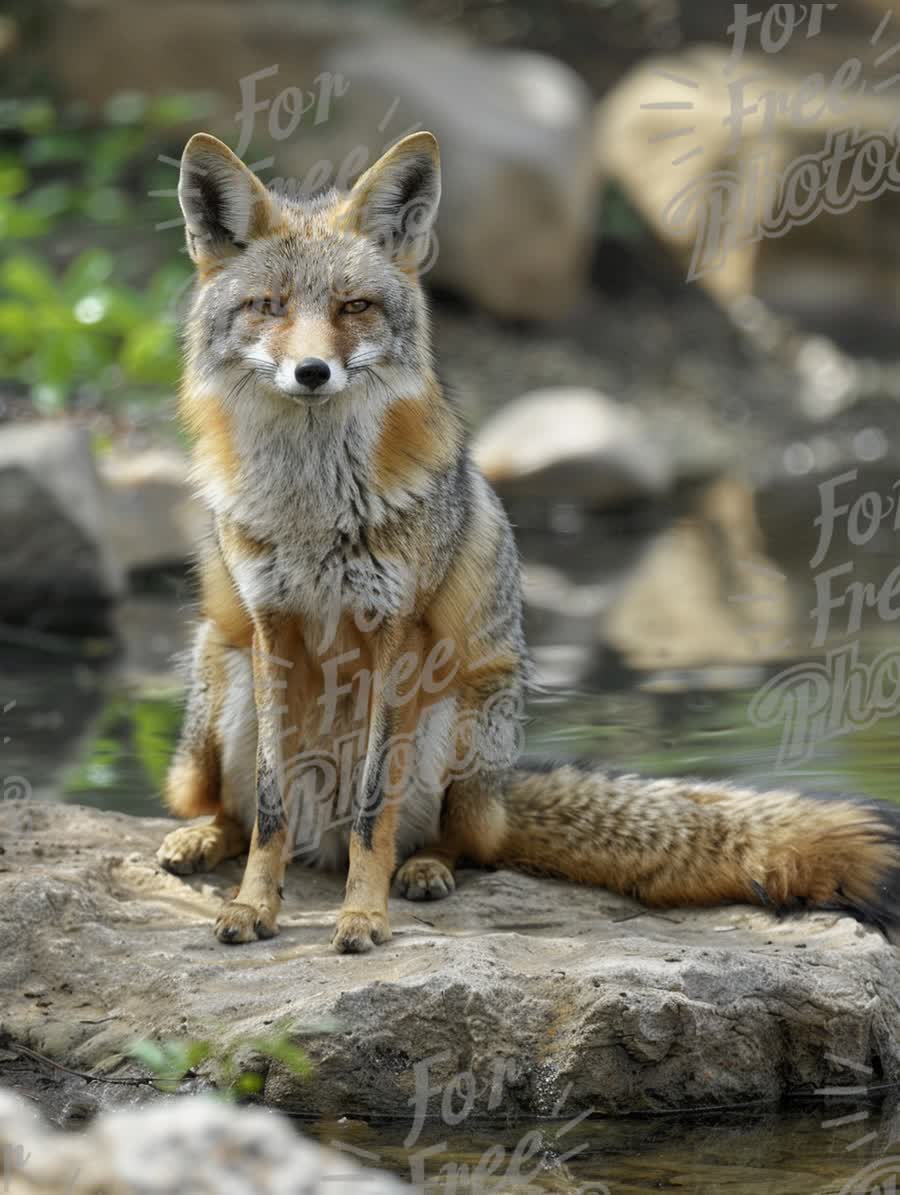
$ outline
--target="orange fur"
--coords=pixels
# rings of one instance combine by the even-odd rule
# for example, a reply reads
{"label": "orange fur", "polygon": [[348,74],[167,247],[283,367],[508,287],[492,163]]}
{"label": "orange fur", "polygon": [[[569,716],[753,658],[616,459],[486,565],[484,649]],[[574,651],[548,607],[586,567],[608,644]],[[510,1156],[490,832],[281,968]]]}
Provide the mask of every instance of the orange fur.
{"label": "orange fur", "polygon": [[215,479],[232,491],[237,481],[240,470],[240,462],[234,443],[232,423],[231,418],[218,401],[199,396],[186,388],[181,392],[180,413],[193,438],[193,455],[195,471],[198,476]]}
{"label": "orange fur", "polygon": [[387,411],[373,456],[374,468],[373,489],[380,494],[398,488],[415,487],[434,472],[448,465],[459,449],[452,422],[447,418],[443,403],[436,400],[436,396],[427,393],[421,397],[400,400],[392,404]]}
{"label": "orange fur", "polygon": [[201,603],[204,614],[217,627],[221,643],[236,647],[249,648],[252,638],[252,620],[238,594],[233,581],[217,549],[208,553],[201,562]]}

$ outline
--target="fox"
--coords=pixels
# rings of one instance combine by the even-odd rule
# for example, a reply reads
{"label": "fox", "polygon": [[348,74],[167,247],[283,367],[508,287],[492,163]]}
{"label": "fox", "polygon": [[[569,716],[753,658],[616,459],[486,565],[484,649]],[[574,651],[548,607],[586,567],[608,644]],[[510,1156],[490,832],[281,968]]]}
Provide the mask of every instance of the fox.
{"label": "fox", "polygon": [[416,132],[394,144],[347,189],[304,196],[270,190],[224,143],[204,132],[190,137],[181,160],[178,194],[196,279],[184,330],[185,362],[178,408],[192,443],[192,482],[210,514],[210,536],[198,547],[199,614],[190,653],[184,720],[163,793],[171,814],[191,821],[167,834],[156,856],[163,869],[184,876],[247,854],[240,888],[222,905],[213,930],[220,943],[236,945],[275,936],[289,861],[345,872],[346,884],[331,943],[340,953],[363,953],[390,940],[389,894],[419,901],[450,897],[458,865],[513,869],[608,888],[653,908],[744,903],[774,909],[835,908],[884,924],[893,918],[900,842],[891,811],[865,799],[822,799],[789,790],[760,792],[723,782],[616,775],[596,765],[531,763],[521,755],[525,700],[536,681],[524,638],[519,558],[510,520],[470,453],[468,432],[458,401],[440,382],[433,357],[423,264],[431,251],[442,184],[438,143],[430,132]]}

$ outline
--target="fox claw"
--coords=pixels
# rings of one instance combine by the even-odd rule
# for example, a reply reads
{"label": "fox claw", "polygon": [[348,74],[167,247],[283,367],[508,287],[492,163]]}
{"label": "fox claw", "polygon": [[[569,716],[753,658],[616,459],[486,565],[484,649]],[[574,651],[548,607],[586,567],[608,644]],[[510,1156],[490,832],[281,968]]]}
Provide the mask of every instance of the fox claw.
{"label": "fox claw", "polygon": [[456,885],[452,871],[441,861],[434,859],[409,859],[397,872],[396,883],[400,894],[409,900],[417,901],[446,899],[455,889]]}
{"label": "fox claw", "polygon": [[383,944],[391,939],[391,931],[386,917],[380,913],[346,912],[340,914],[332,943],[337,953],[365,953],[371,950],[373,946]]}
{"label": "fox claw", "polygon": [[268,910],[259,910],[249,905],[233,901],[224,907],[215,924],[215,936],[225,944],[234,945],[246,943],[258,939],[262,940],[272,938],[279,932],[274,915]]}

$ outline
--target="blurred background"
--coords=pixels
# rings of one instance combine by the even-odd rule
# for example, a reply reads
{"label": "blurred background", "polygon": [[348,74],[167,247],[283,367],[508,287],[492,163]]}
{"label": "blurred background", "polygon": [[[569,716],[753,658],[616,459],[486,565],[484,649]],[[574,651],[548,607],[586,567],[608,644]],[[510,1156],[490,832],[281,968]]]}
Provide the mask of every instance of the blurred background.
{"label": "blurred background", "polygon": [[[721,199],[723,180],[764,161],[775,176],[824,151],[848,128],[861,138],[893,135],[900,4],[844,0],[791,31],[752,24],[742,62],[731,66],[733,8],[698,0],[421,0],[317,4],[288,0],[13,0],[0,20],[3,81],[0,106],[0,644],[4,796],[67,800],[142,813],[159,812],[159,789],[180,717],[181,682],[173,658],[186,644],[191,615],[190,551],[206,522],[187,486],[186,447],[174,419],[179,322],[191,276],[174,188],[182,145],[199,128],[217,133],[269,182],[308,189],[348,183],[400,135],[424,126],[440,136],[445,172],[437,258],[428,275],[441,371],[467,412],[475,453],[512,512],[524,560],[528,631],[542,687],[533,704],[529,746],[545,754],[589,756],[659,774],[725,775],[896,798],[899,677],[893,652],[896,485],[900,472],[900,199],[888,182],[793,228],[779,214],[777,187]],[[696,240],[737,214],[750,228],[697,279],[687,281]],[[729,81],[756,75],[750,111],[733,136]],[[828,552],[819,554],[821,501],[827,492],[857,514],[837,516]],[[876,690],[872,671],[840,674],[834,659],[864,664],[880,658]],[[839,166],[840,187],[853,186],[854,156]],[[830,104],[807,101],[838,75]]]}

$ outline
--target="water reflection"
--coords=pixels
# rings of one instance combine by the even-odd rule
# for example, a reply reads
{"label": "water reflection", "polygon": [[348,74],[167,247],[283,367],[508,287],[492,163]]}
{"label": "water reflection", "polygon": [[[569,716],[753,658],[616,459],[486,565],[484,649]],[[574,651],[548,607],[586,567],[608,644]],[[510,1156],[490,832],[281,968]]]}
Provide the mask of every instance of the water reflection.
{"label": "water reflection", "polygon": [[408,1179],[424,1171],[427,1195],[484,1192],[546,1192],[623,1195],[652,1191],[676,1191],[688,1195],[823,1195],[847,1191],[859,1195],[888,1195],[900,1181],[900,1129],[895,1098],[880,1101],[832,1096],[817,1104],[779,1109],[738,1109],[691,1116],[617,1120],[589,1119],[567,1125],[554,1122],[477,1127],[428,1124],[411,1146],[409,1125],[372,1124],[344,1119],[310,1126],[317,1137]]}

